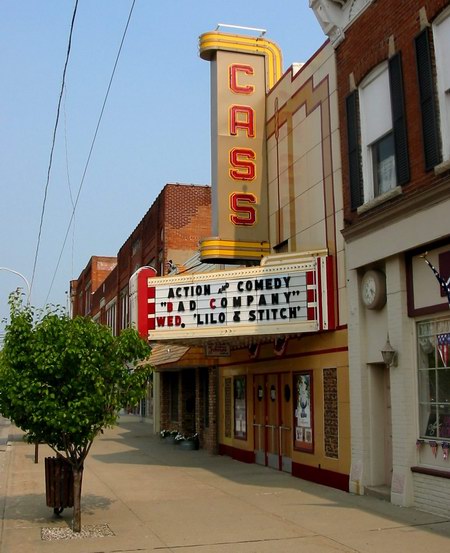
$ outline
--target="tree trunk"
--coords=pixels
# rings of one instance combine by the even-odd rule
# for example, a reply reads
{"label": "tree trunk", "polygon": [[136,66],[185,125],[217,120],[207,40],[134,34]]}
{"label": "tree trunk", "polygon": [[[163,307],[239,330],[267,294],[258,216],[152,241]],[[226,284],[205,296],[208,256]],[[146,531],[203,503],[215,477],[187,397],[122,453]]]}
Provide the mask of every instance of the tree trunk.
{"label": "tree trunk", "polygon": [[74,532],[81,532],[81,490],[82,486],[83,464],[80,468],[72,467],[74,480],[74,496],[73,519],[73,528],[72,528]]}

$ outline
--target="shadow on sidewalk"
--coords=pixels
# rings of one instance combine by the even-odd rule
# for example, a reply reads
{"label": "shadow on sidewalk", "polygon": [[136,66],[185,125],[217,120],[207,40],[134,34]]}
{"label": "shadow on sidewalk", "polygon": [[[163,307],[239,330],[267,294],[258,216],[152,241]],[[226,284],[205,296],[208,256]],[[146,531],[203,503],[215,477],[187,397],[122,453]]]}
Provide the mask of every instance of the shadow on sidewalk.
{"label": "shadow on sidewalk", "polygon": [[[86,460],[86,470],[92,468],[93,474],[122,481],[117,491],[112,491],[119,499],[122,492],[139,503],[149,500],[144,487],[156,481],[155,500],[167,504],[182,497],[189,502],[193,501],[190,494],[197,488],[217,499],[221,497],[245,498],[249,505],[256,505],[260,511],[262,502],[269,512],[271,501],[284,512],[287,507],[296,518],[305,513],[305,517],[313,516],[319,519],[330,516],[338,526],[340,518],[351,520],[358,511],[379,516],[374,521],[369,517],[363,519],[367,527],[376,524],[373,530],[377,530],[379,525],[386,529],[393,528],[391,521],[395,521],[395,527],[403,528],[407,531],[415,527],[433,534],[450,538],[450,521],[439,516],[421,512],[411,508],[401,508],[384,501],[370,497],[354,495],[293,477],[289,474],[254,464],[246,464],[224,456],[212,455],[203,450],[195,451],[180,450],[178,446],[169,444],[154,434],[150,425],[137,421],[122,420],[117,427],[107,430],[94,441],[93,449]],[[10,496],[6,498],[5,518],[19,521],[54,522],[61,519],[53,518],[52,509],[46,506],[45,493]],[[82,516],[101,510],[108,510],[117,500],[106,497],[82,493]],[[62,520],[66,522],[72,517],[72,508],[63,512]],[[173,480],[170,476],[170,468],[179,469]],[[159,470],[152,471],[152,467],[163,467]],[[153,472],[158,480],[151,480]],[[183,494],[178,488],[181,482]],[[96,461],[90,466],[90,459]]]}
{"label": "shadow on sidewalk", "polygon": [[[47,507],[46,502],[45,494],[25,494],[12,496],[6,499],[5,506],[2,518],[4,520],[25,521],[37,523],[46,523],[72,519],[72,508],[66,508],[59,517],[54,515],[52,507]],[[82,495],[82,515],[88,515],[93,514],[98,510],[108,510],[113,502],[109,498],[88,493]]]}
{"label": "shadow on sidewalk", "polygon": [[178,445],[169,444],[152,432],[151,426],[139,421],[131,422],[127,420],[120,423],[114,430],[113,436],[107,432],[99,438],[99,442],[106,441],[117,445],[112,447],[118,450],[110,453],[91,452],[91,456],[99,462],[109,464],[142,465],[144,471],[146,467],[158,466],[188,469],[203,469],[221,478],[242,486],[254,486],[267,489],[266,495],[282,493],[285,491],[302,492],[295,504],[297,509],[320,508],[345,509],[349,510],[346,516],[351,516],[351,510],[358,510],[377,515],[406,527],[419,527],[433,534],[439,534],[450,538],[450,519],[420,511],[413,508],[403,508],[374,497],[354,495],[346,492],[298,478],[286,473],[255,464],[247,464],[232,459],[226,456],[212,455],[203,450],[195,451],[181,450]]}

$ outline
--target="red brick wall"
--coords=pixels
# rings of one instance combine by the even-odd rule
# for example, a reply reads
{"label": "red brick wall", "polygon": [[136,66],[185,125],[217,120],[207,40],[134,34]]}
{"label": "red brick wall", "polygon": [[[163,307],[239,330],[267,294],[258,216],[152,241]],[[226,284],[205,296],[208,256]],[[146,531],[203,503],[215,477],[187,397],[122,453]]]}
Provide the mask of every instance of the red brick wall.
{"label": "red brick wall", "polygon": [[[167,184],[128,238],[121,247],[116,258],[93,257],[78,279],[72,282],[71,290],[75,294],[82,291],[82,298],[79,302],[81,306],[85,305],[84,289],[90,278],[92,285],[92,289],[95,293],[92,298],[92,307],[89,314],[93,316],[102,309],[101,322],[104,322],[104,308],[100,307],[101,303],[105,305],[115,297],[117,298],[117,320],[120,321],[120,291],[128,286],[129,279],[137,267],[149,264],[153,258],[157,261],[155,267],[159,274],[161,262],[167,273],[167,262],[170,258],[175,264],[180,265],[197,251],[199,240],[211,234],[211,190],[209,186]],[[106,260],[117,260],[117,267],[113,272],[100,270],[100,266],[104,267]],[[76,296],[74,306],[74,315],[81,314]]]}
{"label": "red brick wall", "polygon": [[[197,251],[199,240],[211,236],[211,187],[204,187],[180,185],[169,185],[165,187],[164,206],[165,232],[164,249],[166,256],[179,251]],[[179,264],[180,260],[174,258],[174,263]],[[186,188],[190,190],[186,193]]]}
{"label": "red brick wall", "polygon": [[[171,431],[175,430],[181,432],[185,431],[182,424],[182,373],[181,371],[169,371],[167,372],[162,372],[160,380],[160,424],[161,430],[167,430]],[[171,406],[171,387],[174,380],[178,380],[178,416],[176,420],[172,419]]]}
{"label": "red brick wall", "polygon": [[[167,372],[161,372],[160,401],[160,425],[163,430],[177,430],[183,433],[192,434],[195,430],[199,435],[200,447],[213,454],[218,454],[217,400],[218,395],[217,388],[217,369],[213,367],[204,367],[200,368]],[[176,421],[171,418],[170,407],[170,380],[174,378],[178,378],[178,411],[179,415]],[[202,385],[205,381],[205,371],[208,371],[208,389],[204,395]],[[187,408],[192,399],[196,402],[194,412]],[[208,426],[206,426],[204,418],[205,409],[208,409]],[[207,404],[204,405],[205,394]]]}
{"label": "red brick wall", "polygon": [[113,271],[117,264],[117,257],[104,257],[94,256],[92,259],[92,271],[91,275],[92,283],[92,292],[95,292],[98,288],[104,281],[107,276]]}
{"label": "red brick wall", "polygon": [[[73,301],[73,316],[82,315],[87,315],[92,313],[92,308],[90,313],[85,313],[84,307],[86,304],[86,287],[91,281],[90,293],[93,294],[105,280],[114,269],[116,265],[117,261],[116,257],[93,256],[78,278],[78,279],[71,282],[71,297]],[[91,309],[93,304],[93,295],[91,301]]]}
{"label": "red brick wall", "polygon": [[[450,3],[446,0],[377,0],[360,15],[345,32],[345,38],[336,50],[339,100],[339,113],[341,124],[341,146],[343,165],[344,199],[345,219],[348,224],[358,219],[356,212],[351,212],[348,185],[348,170],[346,112],[345,100],[350,91],[349,75],[353,73],[356,86],[375,67],[384,60],[388,60],[388,51],[389,37],[394,36],[395,51],[401,51],[402,55],[404,87],[411,177],[410,183],[403,187],[403,195],[411,194],[424,187],[432,186],[442,179],[448,179],[448,175],[435,176],[433,171],[425,172],[422,139],[421,120],[416,69],[414,38],[420,31],[419,9],[425,7],[429,23]],[[400,201],[401,197],[391,200],[391,204]]]}
{"label": "red brick wall", "polygon": [[208,368],[209,376],[208,404],[209,416],[209,427],[204,429],[202,439],[203,440],[202,447],[210,453],[214,454],[218,454],[218,425],[217,420],[218,398],[218,368]]}

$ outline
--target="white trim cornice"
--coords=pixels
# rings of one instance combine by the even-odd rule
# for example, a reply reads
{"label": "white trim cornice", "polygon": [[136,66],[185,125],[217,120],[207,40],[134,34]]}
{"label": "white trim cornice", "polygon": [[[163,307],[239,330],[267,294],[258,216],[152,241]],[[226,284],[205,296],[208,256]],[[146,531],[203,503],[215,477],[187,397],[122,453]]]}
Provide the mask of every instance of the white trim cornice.
{"label": "white trim cornice", "polygon": [[374,0],[310,0],[310,8],[312,8],[321,27],[324,32],[329,38],[335,49],[345,39],[345,31],[363,10],[369,6]]}

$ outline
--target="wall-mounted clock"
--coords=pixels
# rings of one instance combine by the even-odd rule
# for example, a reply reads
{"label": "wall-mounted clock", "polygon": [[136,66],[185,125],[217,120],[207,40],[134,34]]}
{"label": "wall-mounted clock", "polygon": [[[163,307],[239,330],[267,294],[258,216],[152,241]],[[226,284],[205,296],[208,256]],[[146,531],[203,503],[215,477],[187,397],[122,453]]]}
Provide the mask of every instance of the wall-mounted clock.
{"label": "wall-mounted clock", "polygon": [[377,270],[368,270],[363,276],[361,284],[361,297],[364,305],[369,309],[380,309],[386,304],[386,278],[384,272]]}

